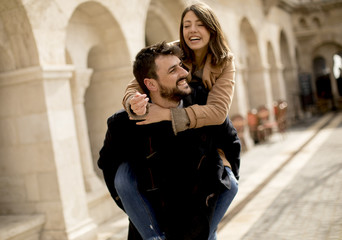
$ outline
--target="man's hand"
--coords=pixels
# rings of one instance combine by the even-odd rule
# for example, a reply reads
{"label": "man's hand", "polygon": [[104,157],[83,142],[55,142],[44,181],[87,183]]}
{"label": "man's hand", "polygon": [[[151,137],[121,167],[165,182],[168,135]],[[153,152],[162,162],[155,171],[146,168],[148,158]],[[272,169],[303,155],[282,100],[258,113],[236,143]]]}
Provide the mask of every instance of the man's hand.
{"label": "man's hand", "polygon": [[144,125],[152,123],[154,123],[166,120],[171,121],[171,114],[170,109],[164,108],[161,107],[155,104],[150,104],[149,107],[149,111],[147,115],[145,120],[135,123],[138,125]]}
{"label": "man's hand", "polygon": [[136,92],[134,96],[130,99],[131,110],[137,115],[143,115],[145,114],[147,110],[147,106],[149,99],[146,94],[141,94],[138,92]]}

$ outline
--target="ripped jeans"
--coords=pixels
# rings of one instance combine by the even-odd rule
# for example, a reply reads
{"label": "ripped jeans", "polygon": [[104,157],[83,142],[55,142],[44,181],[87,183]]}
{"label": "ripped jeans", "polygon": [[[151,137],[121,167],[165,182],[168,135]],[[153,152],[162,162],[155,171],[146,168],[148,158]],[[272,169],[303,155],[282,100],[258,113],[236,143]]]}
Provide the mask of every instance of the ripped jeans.
{"label": "ripped jeans", "polygon": [[[137,180],[130,166],[126,161],[119,166],[116,174],[114,182],[116,190],[121,200],[125,210],[131,221],[137,229],[143,239],[149,240],[166,239],[164,234],[159,227],[154,210],[149,202],[143,194],[138,189]],[[238,189],[238,183],[229,167],[225,167],[226,171],[227,171],[231,181],[231,189],[226,189],[219,195],[210,226],[210,233],[209,240],[217,240],[216,232],[219,222],[220,222],[236,194]]]}
{"label": "ripped jeans", "polygon": [[139,232],[142,238],[148,240],[162,240],[166,239],[165,236],[161,231],[156,220],[156,217],[153,209],[149,202],[144,195],[140,193],[138,189],[137,180],[130,166],[126,161],[119,166],[116,173],[114,182],[116,190],[120,198],[126,213],[129,217],[131,221]]}

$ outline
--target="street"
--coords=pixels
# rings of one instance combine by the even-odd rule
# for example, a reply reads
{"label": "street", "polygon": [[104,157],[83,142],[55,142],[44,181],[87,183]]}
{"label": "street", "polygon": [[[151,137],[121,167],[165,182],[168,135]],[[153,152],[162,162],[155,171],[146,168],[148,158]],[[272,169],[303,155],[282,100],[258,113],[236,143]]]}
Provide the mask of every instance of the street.
{"label": "street", "polygon": [[[342,240],[342,113],[333,112],[322,116],[305,120],[300,124],[292,127],[284,134],[274,133],[271,139],[267,142],[256,146],[252,149],[242,154],[239,191],[223,220],[219,226],[218,235],[219,240],[303,240]],[[127,239],[127,231],[128,221],[124,213],[118,209],[118,214],[116,218],[100,227],[99,240],[122,240]]]}
{"label": "street", "polygon": [[[232,211],[234,215],[227,223],[223,222],[217,238],[221,239],[246,239],[281,240],[294,239],[298,240],[342,239],[342,114],[330,113],[309,127],[305,125],[290,130],[284,140],[259,146],[247,153],[242,159],[240,188],[241,192],[228,212]],[[234,206],[238,208],[234,214]]]}

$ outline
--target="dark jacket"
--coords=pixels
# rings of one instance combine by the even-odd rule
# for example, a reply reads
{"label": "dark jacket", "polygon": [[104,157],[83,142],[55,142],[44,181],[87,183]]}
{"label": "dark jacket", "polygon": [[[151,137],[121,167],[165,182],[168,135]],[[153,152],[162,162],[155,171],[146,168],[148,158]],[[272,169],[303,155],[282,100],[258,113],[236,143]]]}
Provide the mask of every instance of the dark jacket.
{"label": "dark jacket", "polygon": [[[114,186],[115,173],[119,165],[124,161],[129,161],[138,178],[139,186],[143,191],[152,188],[149,173],[152,168],[154,182],[159,188],[162,196],[164,209],[162,213],[168,215],[168,219],[184,219],[184,224],[188,222],[184,216],[184,212],[191,214],[201,214],[195,220],[204,223],[200,220],[202,215],[210,216],[214,206],[215,202],[212,203],[211,208],[206,208],[206,197],[213,193],[217,194],[224,188],[230,188],[230,182],[216,148],[222,149],[231,165],[234,175],[239,179],[240,153],[241,145],[235,129],[228,117],[222,125],[209,126],[197,129],[192,129],[182,132],[175,136],[169,121],[140,126],[136,125],[136,121],[131,121],[125,111],[121,110],[107,120],[108,128],[103,146],[101,150],[98,165],[103,171],[105,181],[111,195],[119,207],[123,208]],[[198,239],[192,237],[188,239]]]}
{"label": "dark jacket", "polygon": [[[103,170],[105,180],[108,188],[113,198],[119,206],[122,206],[118,198],[114,185],[114,179],[117,168],[124,161],[129,161],[134,168],[141,169],[152,162],[158,164],[157,168],[164,172],[164,184],[178,183],[182,183],[185,179],[199,175],[203,176],[203,183],[209,192],[217,192],[222,187],[230,188],[229,178],[224,174],[222,162],[216,150],[218,148],[223,150],[232,167],[232,170],[237,179],[239,178],[240,154],[241,145],[235,129],[228,117],[222,125],[209,126],[197,129],[192,129],[182,132],[175,136],[172,130],[171,123],[166,121],[158,123],[141,126],[136,125],[136,121],[130,121],[127,114],[123,109],[109,118],[107,122],[108,128],[98,163],[99,168]],[[158,158],[158,160],[145,160],[152,152],[156,152],[154,158]],[[169,181],[166,176],[171,178]]]}

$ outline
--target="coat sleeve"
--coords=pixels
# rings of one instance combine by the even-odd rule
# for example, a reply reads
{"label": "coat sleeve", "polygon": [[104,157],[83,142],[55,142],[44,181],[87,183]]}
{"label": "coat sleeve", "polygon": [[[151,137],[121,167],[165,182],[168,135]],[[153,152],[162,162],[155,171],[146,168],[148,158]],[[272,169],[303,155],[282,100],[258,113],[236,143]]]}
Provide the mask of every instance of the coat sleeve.
{"label": "coat sleeve", "polygon": [[221,72],[222,73],[212,72],[210,78],[214,83],[209,93],[206,105],[199,105],[195,104],[185,109],[190,121],[190,125],[189,128],[199,128],[204,126],[213,125],[218,125],[223,123],[228,114],[233,97],[234,93],[235,79],[235,69],[234,60],[232,56],[224,66]]}
{"label": "coat sleeve", "polygon": [[230,119],[227,117],[223,124],[219,126],[218,136],[217,141],[218,148],[222,149],[224,153],[232,168],[232,170],[237,180],[239,180],[240,159],[241,147],[241,143],[239,138],[237,134],[237,132]]}

